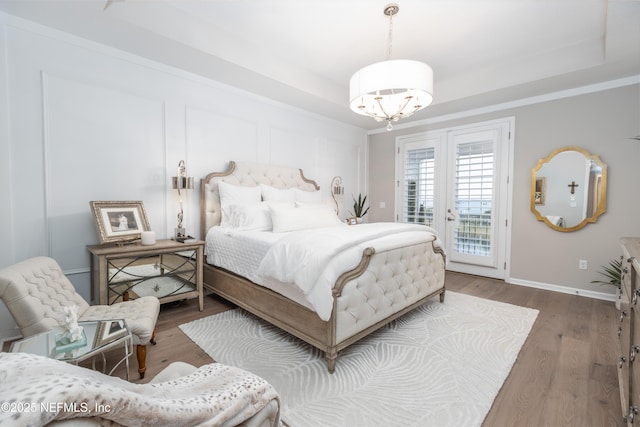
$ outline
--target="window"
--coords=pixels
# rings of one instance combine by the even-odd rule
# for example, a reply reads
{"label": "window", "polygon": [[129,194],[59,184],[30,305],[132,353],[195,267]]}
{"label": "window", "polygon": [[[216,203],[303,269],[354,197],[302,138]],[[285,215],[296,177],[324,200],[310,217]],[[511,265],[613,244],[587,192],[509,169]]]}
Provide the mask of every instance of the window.
{"label": "window", "polygon": [[433,227],[434,212],[435,159],[434,148],[420,148],[405,151],[405,157],[403,211],[405,222],[412,223],[420,223]]}
{"label": "window", "polygon": [[455,207],[458,213],[458,223],[454,230],[454,237],[456,252],[464,254],[477,255],[489,255],[491,251],[494,164],[493,141],[481,141],[458,144],[456,158]]}

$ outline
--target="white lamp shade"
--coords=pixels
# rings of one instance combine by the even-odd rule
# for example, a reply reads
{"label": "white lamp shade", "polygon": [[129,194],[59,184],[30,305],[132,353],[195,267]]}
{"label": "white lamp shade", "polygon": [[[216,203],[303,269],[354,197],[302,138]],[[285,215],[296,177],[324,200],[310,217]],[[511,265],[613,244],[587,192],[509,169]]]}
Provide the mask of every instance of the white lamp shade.
{"label": "white lamp shade", "polygon": [[387,120],[397,121],[400,117],[407,117],[432,103],[433,97],[433,69],[428,65],[419,61],[409,60],[390,60],[372,64],[361,69],[352,76],[350,82],[350,107],[355,113],[373,117],[378,121]]}

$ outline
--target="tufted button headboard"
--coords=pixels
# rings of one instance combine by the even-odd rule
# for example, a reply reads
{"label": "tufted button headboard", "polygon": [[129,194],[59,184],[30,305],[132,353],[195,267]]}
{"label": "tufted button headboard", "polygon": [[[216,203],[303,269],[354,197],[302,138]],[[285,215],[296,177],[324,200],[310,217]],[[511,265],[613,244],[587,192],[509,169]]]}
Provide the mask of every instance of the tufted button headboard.
{"label": "tufted button headboard", "polygon": [[320,189],[316,182],[305,178],[302,170],[296,168],[255,163],[229,161],[228,171],[211,173],[201,180],[201,196],[200,200],[201,222],[201,237],[205,238],[207,232],[210,227],[221,224],[221,207],[217,182],[222,181],[235,185],[256,186],[263,184],[277,188],[298,188],[305,191],[315,191]]}

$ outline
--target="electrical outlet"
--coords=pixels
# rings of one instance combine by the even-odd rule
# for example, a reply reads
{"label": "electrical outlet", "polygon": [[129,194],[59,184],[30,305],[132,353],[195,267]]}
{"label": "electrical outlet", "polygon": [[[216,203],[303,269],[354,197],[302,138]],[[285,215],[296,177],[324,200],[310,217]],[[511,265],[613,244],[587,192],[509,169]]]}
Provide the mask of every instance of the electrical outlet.
{"label": "electrical outlet", "polygon": [[588,266],[587,260],[579,260],[579,264],[578,268],[584,270],[585,270],[589,267]]}

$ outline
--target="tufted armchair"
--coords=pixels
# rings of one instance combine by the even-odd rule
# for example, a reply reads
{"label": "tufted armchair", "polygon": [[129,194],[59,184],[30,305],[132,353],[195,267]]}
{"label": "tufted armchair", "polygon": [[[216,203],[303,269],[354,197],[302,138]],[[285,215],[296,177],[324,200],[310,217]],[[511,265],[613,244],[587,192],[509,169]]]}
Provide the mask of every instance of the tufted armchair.
{"label": "tufted armchair", "polygon": [[160,304],[156,296],[144,297],[111,305],[102,305],[90,306],[76,291],[73,285],[64,274],[56,261],[48,257],[36,257],[18,263],[0,270],[0,297],[18,325],[24,337],[49,330],[63,323],[64,315],[63,306],[78,305],[78,321],[125,319],[136,347],[140,378],[143,378],[146,370],[146,347],[147,343],[156,344],[153,340],[155,325],[158,317]]}

